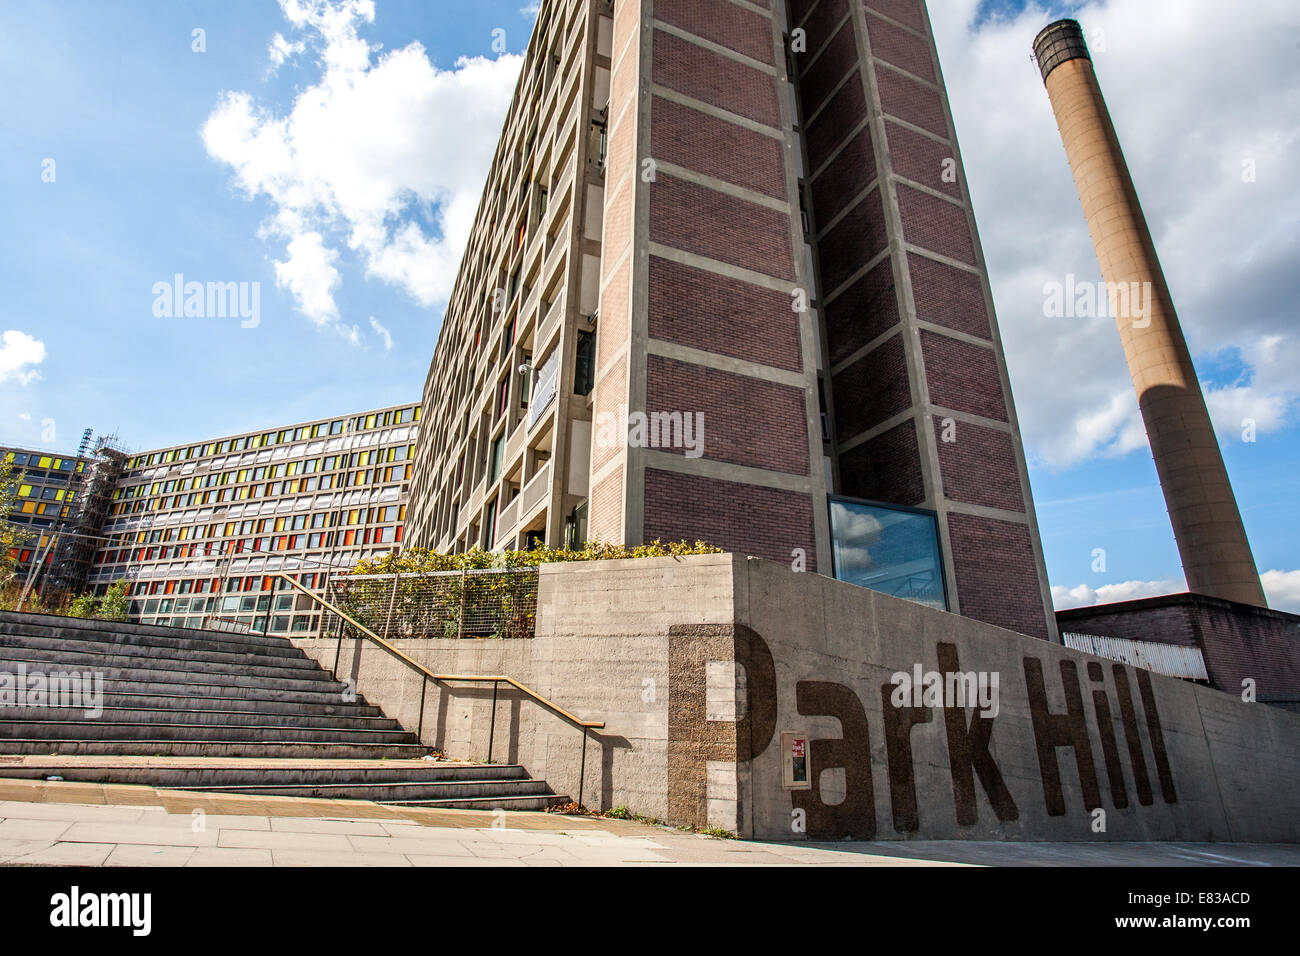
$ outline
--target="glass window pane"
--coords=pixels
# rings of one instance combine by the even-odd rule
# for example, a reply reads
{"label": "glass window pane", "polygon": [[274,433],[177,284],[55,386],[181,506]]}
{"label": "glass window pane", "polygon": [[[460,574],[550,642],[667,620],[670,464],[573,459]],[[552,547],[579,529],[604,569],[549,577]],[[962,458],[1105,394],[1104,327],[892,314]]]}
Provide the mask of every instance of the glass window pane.
{"label": "glass window pane", "polygon": [[947,611],[936,519],[930,512],[904,510],[846,500],[831,499],[830,506],[835,578]]}

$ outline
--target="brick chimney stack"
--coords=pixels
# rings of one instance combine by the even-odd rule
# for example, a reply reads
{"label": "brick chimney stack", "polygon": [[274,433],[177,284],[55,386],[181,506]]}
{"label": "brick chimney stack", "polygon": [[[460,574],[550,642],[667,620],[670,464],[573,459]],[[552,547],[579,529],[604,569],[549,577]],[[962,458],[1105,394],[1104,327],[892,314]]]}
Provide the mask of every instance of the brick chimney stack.
{"label": "brick chimney stack", "polygon": [[1081,28],[1074,19],[1062,19],[1047,26],[1034,40],[1034,50],[1055,115],[1112,304],[1190,591],[1251,605],[1266,606],[1258,573],[1204,399],[1138,197],[1101,92]]}

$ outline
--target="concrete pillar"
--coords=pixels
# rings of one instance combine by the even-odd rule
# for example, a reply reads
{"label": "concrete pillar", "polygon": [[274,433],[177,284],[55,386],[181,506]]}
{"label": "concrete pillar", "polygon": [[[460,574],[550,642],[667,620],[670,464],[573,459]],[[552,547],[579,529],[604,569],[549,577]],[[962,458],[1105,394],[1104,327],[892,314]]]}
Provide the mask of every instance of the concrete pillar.
{"label": "concrete pillar", "polygon": [[1256,567],[1199,384],[1159,261],[1078,23],[1067,18],[1048,25],[1035,39],[1034,49],[1056,117],[1107,288],[1138,294],[1111,299],[1188,584],[1193,592],[1258,606],[1266,606]]}

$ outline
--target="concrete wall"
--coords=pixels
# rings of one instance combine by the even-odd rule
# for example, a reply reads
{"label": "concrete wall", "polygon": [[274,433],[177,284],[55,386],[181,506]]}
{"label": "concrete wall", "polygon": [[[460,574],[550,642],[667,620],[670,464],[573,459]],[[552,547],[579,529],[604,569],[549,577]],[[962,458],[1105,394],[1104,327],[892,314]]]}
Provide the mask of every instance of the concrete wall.
{"label": "concrete wall", "polygon": [[[606,809],[621,805],[661,818],[667,818],[669,629],[680,624],[730,625],[732,555],[707,555],[695,557],[548,565],[540,572],[536,637],[530,640],[402,640],[392,642],[399,650],[437,674],[507,674],[580,718],[606,721],[605,730],[589,732],[582,794],[585,805]],[[504,684],[499,690],[493,760],[519,763],[559,792],[577,799],[582,761],[582,731]],[[491,684],[428,685],[421,741],[455,759],[487,760],[491,722]],[[420,726],[421,676],[373,644],[344,642],[339,677],[355,676],[359,692],[413,732]],[[334,666],[335,640],[300,640],[293,642],[327,667]]]}
{"label": "concrete wall", "polygon": [[[775,660],[777,708],[772,744],[755,754],[743,803],[753,814],[739,823],[746,833],[774,837],[790,834],[794,810],[804,808],[809,835],[893,838],[1073,840],[1191,840],[1292,841],[1300,838],[1300,717],[1144,671],[820,577],[794,575],[778,565],[750,560],[737,570],[737,625],[752,628]],[[884,691],[896,671],[959,670],[999,675],[999,713],[988,722],[954,708],[926,707],[911,711],[893,707]],[[780,789],[779,735],[783,730],[809,734],[814,781],[820,775],[820,791],[792,792]],[[1105,811],[1105,832],[1093,832],[1097,807]],[[750,682],[750,698],[764,694]]]}
{"label": "concrete wall", "polygon": [[[523,641],[406,641],[400,648],[437,672],[506,672],[581,717],[607,721],[590,739],[583,799],[588,806],[624,806],[678,823],[725,827],[750,837],[780,839],[853,837],[882,839],[1169,840],[1295,841],[1300,838],[1300,717],[994,627],[758,559],[726,555],[545,566],[541,572],[537,638]],[[534,704],[503,693],[498,708],[496,760],[516,760],[557,789],[576,796],[581,734]],[[429,691],[423,739],[454,757],[486,756],[491,688]],[[892,674],[919,666],[923,672],[976,672],[998,680],[997,712],[988,716],[929,699],[894,707]],[[357,659],[360,692],[415,729],[421,683],[372,646]],[[781,733],[807,738],[813,789],[783,789]],[[328,665],[334,656],[330,642],[298,642]],[[352,666],[351,648],[344,648],[342,673]]]}

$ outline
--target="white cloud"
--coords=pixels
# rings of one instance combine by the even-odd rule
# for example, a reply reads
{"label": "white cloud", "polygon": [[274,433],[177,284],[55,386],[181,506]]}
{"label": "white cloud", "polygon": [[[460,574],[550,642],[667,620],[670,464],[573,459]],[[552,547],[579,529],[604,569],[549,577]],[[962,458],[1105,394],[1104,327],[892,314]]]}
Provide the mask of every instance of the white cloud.
{"label": "white cloud", "polygon": [[[315,234],[318,239],[299,249],[321,260],[316,245],[352,252],[367,276],[399,287],[424,308],[445,301],[450,291],[522,61],[520,56],[460,58],[451,69],[438,69],[418,42],[383,54],[360,37],[359,28],[374,20],[374,4],[365,0],[281,0],[282,12],[302,40],[273,40],[271,60],[277,66],[299,45],[316,51],[321,73],[318,82],[299,91],[288,113],[258,102],[248,92],[225,92],[200,131],[209,156],[231,167],[238,185],[249,198],[268,199],[272,209],[260,232],[265,241],[287,243],[290,263],[297,261],[294,244]],[[305,315],[322,325],[338,319],[330,285],[319,267],[314,280],[299,276],[305,291],[326,292],[309,299],[295,291]]]}
{"label": "white cloud", "polygon": [[393,339],[389,329],[376,320],[374,316],[369,316],[369,323],[372,329],[379,337],[383,343],[386,351],[391,351],[393,344]]}
{"label": "white cloud", "polygon": [[0,337],[0,383],[12,380],[23,386],[28,385],[40,378],[40,373],[35,367],[44,361],[47,352],[43,342],[21,331],[15,330],[6,330]]}
{"label": "white cloud", "polygon": [[1270,570],[1261,574],[1261,580],[1269,605],[1274,609],[1300,614],[1300,570],[1285,571],[1277,570]]}
{"label": "white cloud", "polygon": [[[1188,591],[1184,578],[1159,581],[1128,581],[1094,587],[1084,583],[1073,587],[1055,586],[1051,588],[1053,603],[1056,610],[1113,603]],[[1262,573],[1260,578],[1269,606],[1274,609],[1300,614],[1300,571],[1269,570]]]}
{"label": "white cloud", "polygon": [[1185,579],[1179,578],[1160,581],[1129,581],[1103,585],[1095,588],[1087,584],[1081,584],[1074,587],[1054,586],[1050,589],[1055,610],[1113,603],[1163,595],[1186,592]]}
{"label": "white cloud", "polygon": [[339,315],[333,292],[340,282],[340,275],[334,264],[338,257],[337,252],[324,246],[321,235],[315,232],[298,235],[287,245],[288,259],[274,262],[277,284],[288,288],[294,297],[300,311],[319,326],[330,326],[338,320]]}
{"label": "white cloud", "polygon": [[292,42],[287,41],[282,34],[276,33],[273,38],[268,50],[268,56],[270,60],[272,73],[289,59],[305,51],[306,45],[303,41]]}
{"label": "white cloud", "polygon": [[[1283,428],[1300,393],[1300,342],[1294,334],[1294,303],[1299,295],[1300,194],[1294,187],[1300,140],[1300,76],[1294,68],[1300,11],[1291,0],[1256,0],[1247,16],[1227,11],[1219,0],[1098,0],[1079,6],[1074,14],[1094,41],[1094,61],[1191,348],[1199,360],[1234,349],[1247,369],[1242,381],[1208,387],[1207,402],[1223,440],[1241,440],[1242,418],[1253,418],[1260,433]],[[973,26],[979,0],[928,0],[990,275],[1024,437],[1032,459],[1051,468],[1065,468],[1092,458],[1128,453],[1146,441],[1113,319],[1044,318],[1043,285],[1073,272],[1082,283],[1101,277],[1046,91],[1029,54],[1035,33],[1053,18],[1040,1],[1016,17]],[[1242,182],[1242,159],[1255,160],[1256,182]],[[1105,32],[1104,51],[1095,40],[1098,28]]]}

